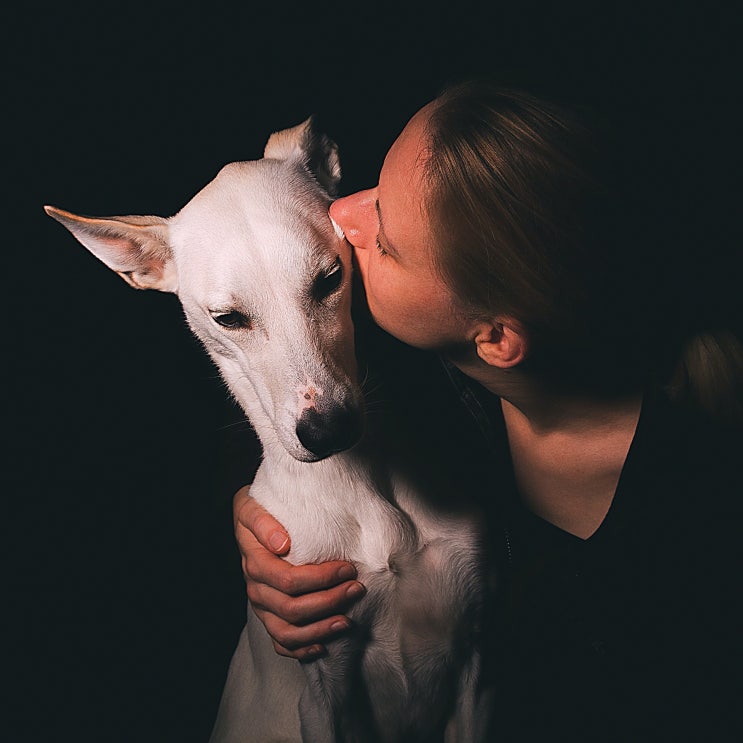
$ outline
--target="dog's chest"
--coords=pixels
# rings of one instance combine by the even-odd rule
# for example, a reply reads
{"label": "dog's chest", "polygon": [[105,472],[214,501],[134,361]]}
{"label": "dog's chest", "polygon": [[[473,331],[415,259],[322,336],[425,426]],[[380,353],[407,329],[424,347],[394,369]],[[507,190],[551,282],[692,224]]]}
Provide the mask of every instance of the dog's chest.
{"label": "dog's chest", "polygon": [[255,478],[250,494],[273,515],[289,531],[292,547],[287,559],[294,564],[316,563],[334,559],[350,560],[369,576],[384,576],[384,581],[395,577],[395,566],[389,561],[394,555],[414,553],[420,546],[418,530],[408,516],[381,497],[362,470],[344,471],[319,463],[302,467],[300,476],[289,475],[264,461]]}
{"label": "dog's chest", "polygon": [[[348,610],[357,632],[328,642],[328,654],[310,674],[323,689],[347,689],[352,682],[364,684],[359,698],[368,699],[378,730],[388,730],[379,740],[400,740],[403,730],[425,731],[442,724],[449,707],[451,673],[459,673],[469,649],[473,614],[479,600],[477,544],[471,519],[438,514],[416,491],[392,479],[390,501],[381,495],[363,467],[350,470],[320,464],[300,468],[301,477],[276,468],[265,460],[255,478],[251,494],[288,529],[293,543],[288,559],[294,563],[315,563],[333,559],[352,560],[368,593]],[[350,726],[356,716],[352,707],[346,710]],[[358,662],[362,672],[358,676],[348,670]]]}
{"label": "dog's chest", "polygon": [[302,468],[303,476],[296,478],[281,476],[265,461],[256,476],[251,494],[285,526],[291,536],[292,547],[287,559],[294,564],[317,563],[335,559],[352,561],[367,592],[365,599],[351,609],[352,619],[385,636],[396,646],[395,654],[417,653],[416,638],[425,637],[428,652],[433,647],[445,648],[478,591],[476,569],[476,540],[470,519],[450,516],[441,520],[424,507],[408,488],[400,488],[397,494],[406,508],[402,511],[382,497],[360,468],[349,473],[314,465]]}

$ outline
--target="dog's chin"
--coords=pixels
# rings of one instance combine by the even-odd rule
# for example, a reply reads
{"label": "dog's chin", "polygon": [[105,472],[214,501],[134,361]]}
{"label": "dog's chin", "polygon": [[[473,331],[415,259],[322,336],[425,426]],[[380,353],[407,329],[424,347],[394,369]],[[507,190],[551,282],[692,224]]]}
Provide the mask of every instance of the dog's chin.
{"label": "dog's chin", "polygon": [[319,455],[306,449],[300,450],[288,450],[288,453],[296,460],[303,463],[312,463],[321,461],[333,455],[332,453]]}
{"label": "dog's chin", "polygon": [[288,453],[295,459],[300,462],[307,463],[312,463],[322,461],[342,452],[343,451],[347,451],[354,447],[350,446],[344,449],[325,452],[319,454],[304,448],[300,450],[289,450]]}
{"label": "dog's chin", "polygon": [[296,460],[303,463],[313,463],[322,461],[343,452],[349,451],[355,447],[363,437],[363,433],[342,448],[334,449],[318,453],[310,450],[303,446],[298,440],[295,445],[290,447],[285,447],[287,452]]}

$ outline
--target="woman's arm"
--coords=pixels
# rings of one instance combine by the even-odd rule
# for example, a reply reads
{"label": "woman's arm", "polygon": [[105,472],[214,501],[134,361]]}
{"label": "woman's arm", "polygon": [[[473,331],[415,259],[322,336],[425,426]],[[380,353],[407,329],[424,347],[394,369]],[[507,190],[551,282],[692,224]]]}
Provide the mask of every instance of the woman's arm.
{"label": "woman's arm", "polygon": [[235,535],[242,557],[242,567],[247,586],[247,593],[252,608],[272,638],[277,654],[301,660],[311,660],[323,654],[325,649],[322,643],[350,627],[350,620],[341,613],[366,592],[363,585],[356,580],[356,570],[352,564],[342,561],[333,561],[315,565],[294,566],[282,558],[291,548],[289,535],[279,523],[249,495],[249,485],[236,492],[233,503]]}

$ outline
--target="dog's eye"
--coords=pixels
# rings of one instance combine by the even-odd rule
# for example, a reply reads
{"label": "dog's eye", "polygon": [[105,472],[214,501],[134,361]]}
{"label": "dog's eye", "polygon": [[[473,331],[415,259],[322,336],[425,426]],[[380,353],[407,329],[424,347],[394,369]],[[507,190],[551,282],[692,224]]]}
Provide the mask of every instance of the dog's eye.
{"label": "dog's eye", "polygon": [[245,328],[250,329],[251,325],[250,319],[245,315],[236,311],[225,313],[216,313],[212,315],[214,321],[223,327],[230,329],[236,329]]}
{"label": "dog's eye", "polygon": [[335,263],[328,272],[320,275],[316,279],[313,286],[313,294],[317,300],[322,300],[334,293],[341,285],[343,277],[343,267],[338,257]]}

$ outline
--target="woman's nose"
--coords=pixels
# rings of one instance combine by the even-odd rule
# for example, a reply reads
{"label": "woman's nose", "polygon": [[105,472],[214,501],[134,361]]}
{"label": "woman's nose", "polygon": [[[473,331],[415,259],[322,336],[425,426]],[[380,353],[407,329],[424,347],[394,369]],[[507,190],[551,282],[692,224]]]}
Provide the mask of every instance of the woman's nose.
{"label": "woman's nose", "polygon": [[343,231],[350,244],[357,248],[369,248],[374,246],[377,238],[378,228],[378,221],[376,209],[376,189],[369,189],[338,199],[331,204],[329,211],[330,217]]}

